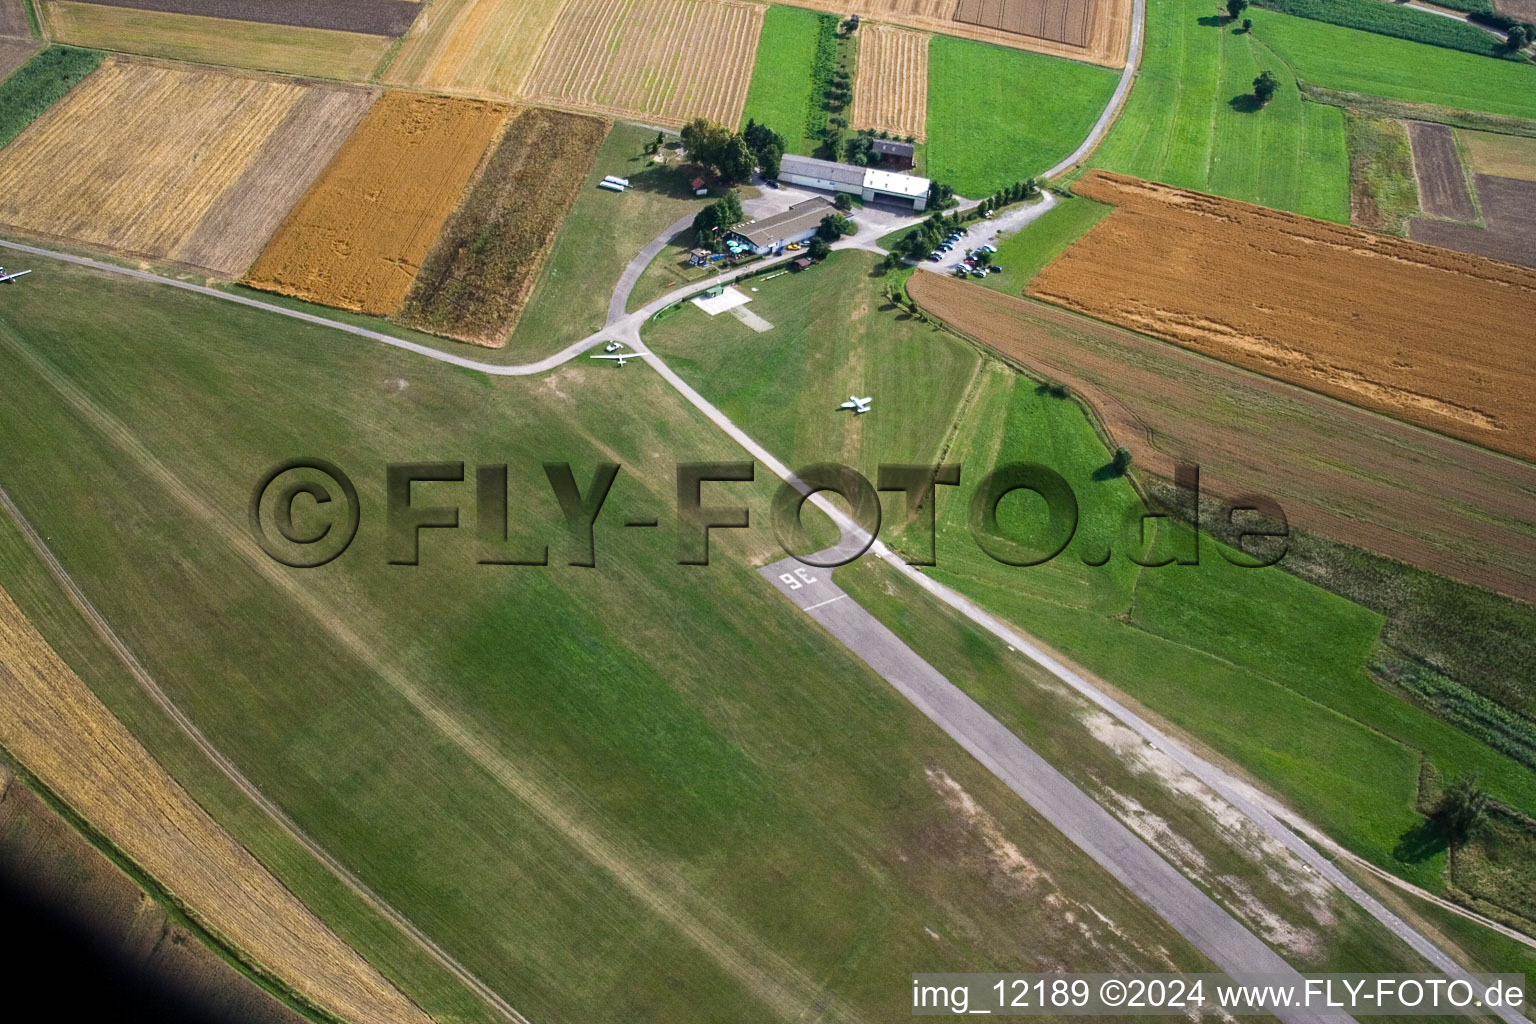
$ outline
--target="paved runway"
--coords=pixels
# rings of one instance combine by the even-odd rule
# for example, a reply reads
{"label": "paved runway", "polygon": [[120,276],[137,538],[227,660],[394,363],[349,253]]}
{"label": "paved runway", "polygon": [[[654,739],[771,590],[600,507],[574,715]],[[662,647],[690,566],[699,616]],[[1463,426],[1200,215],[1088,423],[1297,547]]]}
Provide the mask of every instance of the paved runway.
{"label": "paved runway", "polygon": [[[1153,909],[1223,971],[1235,975],[1299,975],[1283,959],[1131,831],[912,650],[832,581],[829,572],[788,558],[759,570],[788,598],[837,638],[1083,851]],[[1275,1015],[1286,1022],[1349,1021],[1351,1017],[1286,1010]]]}

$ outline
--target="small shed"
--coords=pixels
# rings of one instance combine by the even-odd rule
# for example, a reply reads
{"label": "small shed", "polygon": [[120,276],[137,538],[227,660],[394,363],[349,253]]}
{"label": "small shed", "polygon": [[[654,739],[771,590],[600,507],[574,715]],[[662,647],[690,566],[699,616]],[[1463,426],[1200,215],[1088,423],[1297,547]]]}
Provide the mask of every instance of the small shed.
{"label": "small shed", "polygon": [[713,254],[708,249],[700,248],[696,248],[690,251],[690,265],[698,266],[703,265],[707,265],[710,261]]}
{"label": "small shed", "polygon": [[806,270],[813,265],[813,261],[808,257],[800,257],[792,261],[791,265],[795,270],[800,271]]}
{"label": "small shed", "polygon": [[706,180],[702,177],[697,177],[690,183],[695,195],[700,196],[707,195],[708,191]]}

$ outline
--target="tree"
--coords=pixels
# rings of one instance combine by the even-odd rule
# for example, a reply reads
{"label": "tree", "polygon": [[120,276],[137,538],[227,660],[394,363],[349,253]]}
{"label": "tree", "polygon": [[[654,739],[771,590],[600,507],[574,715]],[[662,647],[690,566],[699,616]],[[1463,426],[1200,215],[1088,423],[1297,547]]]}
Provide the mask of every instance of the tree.
{"label": "tree", "polygon": [[848,211],[852,209],[852,201],[851,196],[847,193],[838,192],[834,200],[834,204],[835,208],[841,211]]}
{"label": "tree", "polygon": [[851,234],[856,231],[856,225],[848,218],[839,214],[834,213],[823,216],[817,231],[817,237],[830,242],[836,240],[844,235]]}
{"label": "tree", "polygon": [[1279,82],[1273,72],[1266,70],[1253,80],[1254,96],[1261,107],[1266,105],[1278,89]]}
{"label": "tree", "polygon": [[808,255],[814,260],[823,260],[830,254],[830,247],[827,241],[818,234],[811,239],[807,247]]}
{"label": "tree", "polygon": [[928,206],[933,209],[938,210],[946,208],[954,202],[954,191],[952,187],[940,182],[931,182],[928,198]]}
{"label": "tree", "polygon": [[844,143],[844,154],[846,162],[859,166],[868,166],[878,162],[878,158],[874,151],[874,137],[869,131],[861,131]]}
{"label": "tree", "polygon": [[1522,23],[1511,26],[1507,31],[1506,47],[1512,52],[1517,52],[1536,40],[1536,28],[1529,24]]}
{"label": "tree", "polygon": [[1434,820],[1449,842],[1462,844],[1474,836],[1485,824],[1487,815],[1488,794],[1478,786],[1478,777],[1474,774],[1459,774],[1446,789],[1434,813]]}
{"label": "tree", "polygon": [[1251,33],[1253,22],[1251,18],[1245,18],[1243,21],[1241,27],[1244,34]]}
{"label": "tree", "polygon": [[739,194],[731,188],[721,198],[710,204],[696,214],[692,225],[698,245],[714,248],[718,236],[724,231],[740,223],[744,218]]}
{"label": "tree", "polygon": [[665,143],[665,136],[662,131],[658,131],[652,146],[652,152],[659,152]]}
{"label": "tree", "polygon": [[756,157],[738,133],[729,138],[718,153],[715,165],[717,172],[724,181],[731,183],[750,181],[757,165]]}
{"label": "tree", "polygon": [[1124,475],[1131,466],[1133,458],[1132,453],[1125,446],[1120,446],[1115,449],[1111,465],[1116,474]]}
{"label": "tree", "polygon": [[711,168],[726,182],[733,183],[749,180],[757,163],[756,157],[740,133],[733,132],[724,126],[703,118],[697,118],[684,126],[680,135],[691,162]]}
{"label": "tree", "polygon": [[973,254],[973,259],[977,266],[984,268],[991,265],[993,259],[993,255],[985,250],[979,250]]}
{"label": "tree", "polygon": [[776,178],[780,170],[780,161],[785,148],[785,141],[782,136],[765,126],[750,119],[742,134],[743,140],[752,152],[765,178]]}
{"label": "tree", "polygon": [[1236,19],[1245,10],[1250,6],[1248,0],[1226,0],[1226,7],[1230,19]]}

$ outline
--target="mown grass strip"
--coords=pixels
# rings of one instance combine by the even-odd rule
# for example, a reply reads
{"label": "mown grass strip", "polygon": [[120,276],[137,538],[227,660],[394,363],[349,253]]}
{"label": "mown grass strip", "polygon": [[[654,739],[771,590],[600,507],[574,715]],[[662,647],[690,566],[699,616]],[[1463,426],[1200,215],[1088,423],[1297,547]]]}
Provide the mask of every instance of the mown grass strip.
{"label": "mown grass strip", "polygon": [[50,107],[99,66],[104,56],[100,51],[64,46],[50,46],[0,84],[0,146],[8,145]]}
{"label": "mown grass strip", "polygon": [[761,31],[753,74],[743,115],[742,125],[749,119],[767,125],[785,138],[786,152],[808,154],[811,146],[807,133],[810,111],[817,105],[818,87],[814,72],[824,17],[808,9],[775,5],[768,8]]}

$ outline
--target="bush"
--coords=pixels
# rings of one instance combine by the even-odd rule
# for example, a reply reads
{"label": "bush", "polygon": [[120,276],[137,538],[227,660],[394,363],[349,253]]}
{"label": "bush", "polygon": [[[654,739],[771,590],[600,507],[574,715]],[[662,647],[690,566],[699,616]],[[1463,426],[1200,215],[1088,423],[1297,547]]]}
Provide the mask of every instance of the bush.
{"label": "bush", "polygon": [[1473,25],[1426,11],[1375,0],[1256,0],[1257,5],[1284,13],[1351,28],[1481,55],[1505,56],[1500,41]]}

